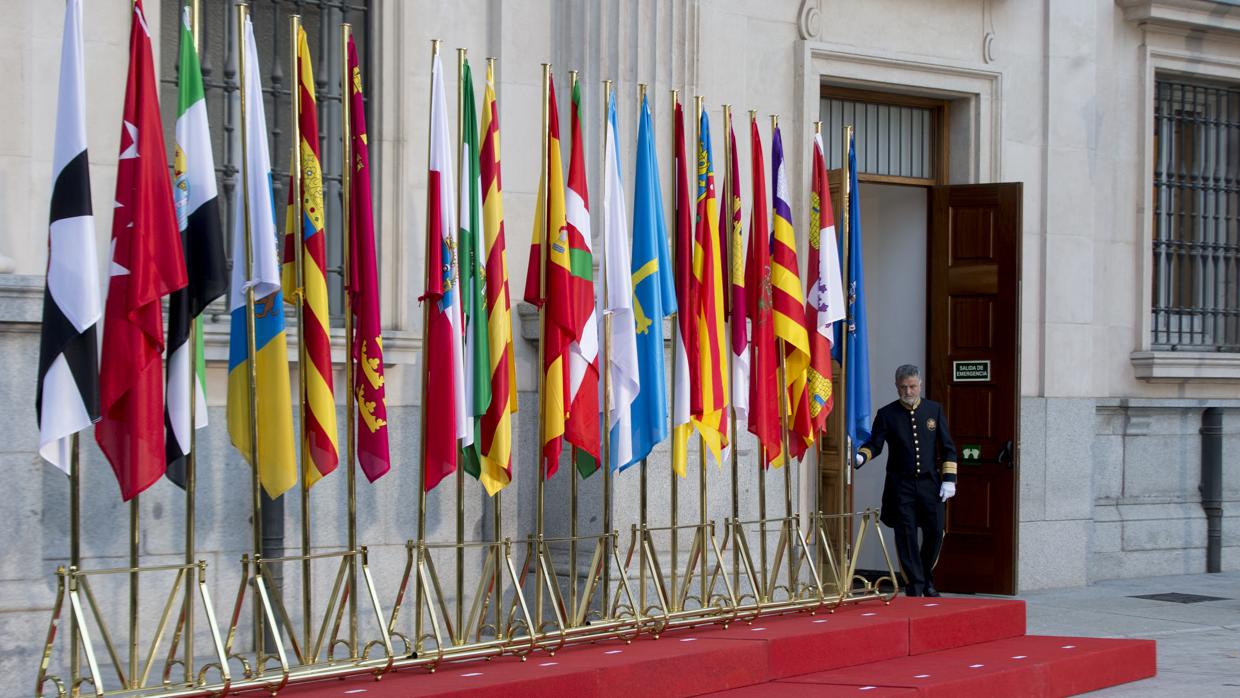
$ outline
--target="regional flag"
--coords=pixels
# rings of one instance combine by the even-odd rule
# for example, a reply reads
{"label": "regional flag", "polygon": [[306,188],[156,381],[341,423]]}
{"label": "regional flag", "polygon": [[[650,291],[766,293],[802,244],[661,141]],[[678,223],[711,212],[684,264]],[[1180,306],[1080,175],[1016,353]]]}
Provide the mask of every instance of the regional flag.
{"label": "regional flag", "polygon": [[[296,484],[297,476],[294,448],[287,351],[279,261],[263,92],[252,23],[248,17],[239,50],[244,51],[245,116],[247,127],[242,149],[242,133],[237,129],[234,145],[242,170],[234,202],[233,259],[229,298],[231,321],[227,407],[228,430],[233,444],[257,471],[262,485],[268,496],[275,499]],[[250,378],[247,320],[247,292],[252,290],[254,302],[255,393],[258,445],[252,450],[251,433]],[[251,460],[256,451],[258,464]],[[246,247],[248,227],[250,248]]]}
{"label": "regional flag", "polygon": [[[191,430],[208,426],[208,411],[205,396],[205,363],[201,330],[195,334],[194,366],[190,365],[190,347],[188,343],[191,326],[202,326],[198,317],[211,302],[223,295],[227,288],[228,270],[218,205],[215,168],[200,66],[190,27],[190,7],[185,7],[182,14],[178,68],[178,109],[173,193],[188,279],[187,287],[172,294],[169,300],[167,351],[166,449],[168,479],[185,488],[185,457],[189,454]],[[194,403],[194,425],[190,424],[191,399]]]}
{"label": "regional flag", "polygon": [[678,99],[674,105],[674,155],[673,184],[675,193],[674,270],[677,312],[673,338],[673,359],[672,467],[679,476],[686,477],[688,443],[692,430],[692,414],[701,408],[699,371],[702,367],[697,355],[698,336],[694,328],[696,320],[692,298],[693,274],[693,243],[692,214],[694,207],[690,200],[686,172],[686,156],[683,109]]}
{"label": "regional flag", "polygon": [[356,450],[358,463],[369,481],[373,482],[390,470],[390,464],[378,284],[365,108],[359,64],[355,43],[351,33],[348,40],[349,92],[349,121],[353,160],[348,181],[351,190],[348,235],[350,254],[349,274],[346,280],[346,293],[355,319],[350,358],[355,367],[349,399],[355,399],[358,414]]}
{"label": "regional flag", "polygon": [[611,350],[607,366],[610,382],[607,427],[610,431],[610,464],[614,470],[633,462],[633,410],[640,391],[640,370],[634,309],[634,299],[629,246],[614,92],[608,103],[608,117],[604,139],[603,272],[605,279],[605,316],[610,314]]}
{"label": "regional flag", "polygon": [[[732,121],[728,122],[730,144],[728,220],[729,230],[729,264],[725,264],[724,269],[728,271],[730,282],[730,302],[728,310],[730,321],[730,350],[732,354],[732,405],[736,415],[736,424],[742,425],[747,423],[749,411],[749,341],[746,281],[745,277],[746,241],[742,225],[742,202],[740,192],[740,173],[736,139]],[[732,434],[733,448],[737,437]]]}
{"label": "regional flag", "polygon": [[836,233],[821,134],[815,134],[812,157],[809,244],[807,279],[806,318],[810,328],[811,361],[808,371],[809,407],[814,434],[822,432],[833,405],[833,392],[831,354],[834,323],[844,318],[845,312]]}
{"label": "regional flag", "polygon": [[488,65],[482,117],[482,136],[480,166],[483,196],[483,218],[486,242],[486,288],[491,400],[482,420],[482,459],[480,481],[492,496],[512,481],[511,446],[512,414],[517,411],[516,385],[510,296],[503,215],[500,146],[499,116],[494,87],[493,67]]}
{"label": "regional flag", "polygon": [[480,478],[482,454],[482,418],[491,403],[491,368],[485,281],[485,257],[481,181],[479,169],[478,124],[471,68],[466,60],[462,68],[460,125],[461,129],[460,192],[458,266],[460,278],[462,320],[464,324],[464,372],[466,413],[469,425],[462,443],[463,467],[473,477]]}
{"label": "regional flag", "polygon": [[675,313],[677,307],[661,196],[652,122],[647,99],[642,97],[636,161],[631,272],[640,388],[632,409],[632,458],[626,462],[619,461],[621,470],[647,457],[654,447],[668,437],[668,413],[664,355],[663,319]]}
{"label": "regional flag", "polygon": [[166,469],[162,354],[164,349],[162,297],[186,286],[186,272],[169,176],[154,71],[151,42],[142,1],[136,0],[132,7],[128,76],[124,101],[113,220],[109,289],[106,304],[100,378],[102,417],[96,428],[96,440],[115,472],[123,499],[128,501],[162,477]]}
{"label": "regional flag", "polygon": [[470,433],[463,364],[463,334],[457,253],[458,241],[454,207],[456,203],[452,167],[452,145],[448,130],[448,120],[440,55],[436,53],[433,60],[427,199],[427,270],[426,287],[422,302],[428,304],[424,332],[427,359],[423,376],[425,395],[434,399],[434,409],[428,409],[425,418],[424,490],[429,491],[457,468],[458,443]]}
{"label": "regional flag", "polygon": [[848,292],[847,297],[848,310],[846,323],[837,323],[835,348],[837,360],[840,346],[839,333],[843,327],[846,332],[847,358],[845,377],[845,431],[851,441],[850,448],[854,449],[869,439],[871,422],[871,399],[869,386],[868,331],[865,302],[864,273],[855,141],[855,135],[850,142],[848,170],[849,182],[848,241],[849,257],[847,261]]}
{"label": "regional flag", "polygon": [[699,116],[697,151],[697,204],[691,275],[691,304],[696,334],[695,353],[699,369],[689,375],[698,377],[699,385],[690,387],[694,401],[693,421],[718,465],[722,467],[722,450],[728,443],[728,427],[726,423],[728,386],[724,316],[725,305],[723,260],[708,114],[704,109]]}
{"label": "regional flag", "polygon": [[39,453],[44,459],[69,474],[71,437],[99,420],[99,379],[97,349],[97,325],[102,313],[96,257],[95,229],[91,201],[86,136],[81,0],[66,1],[53,155],[47,265],[39,353],[36,412],[39,429]]}
{"label": "regional flag", "polygon": [[781,344],[785,359],[785,388],[788,393],[788,408],[789,430],[800,438],[790,438],[789,448],[793,457],[798,458],[804,454],[806,446],[814,440],[809,415],[806,375],[810,359],[810,345],[805,323],[805,315],[791,212],[780,129],[776,124],[772,136],[772,173],[773,219],[771,242],[771,278],[775,333]]}
{"label": "regional flag", "polygon": [[584,146],[581,130],[581,83],[573,83],[570,125],[572,134],[566,204],[567,231],[570,250],[570,296],[575,336],[569,348],[569,384],[571,397],[565,427],[565,437],[575,448],[575,466],[583,478],[593,474],[599,467],[600,445],[598,329],[594,288],[588,189],[584,161]]}
{"label": "regional flag", "polygon": [[545,169],[541,174],[528,266],[525,300],[542,309],[542,386],[540,470],[544,479],[553,476],[558,468],[566,422],[569,392],[568,356],[570,344],[578,335],[571,289],[573,265],[569,227],[566,217],[562,160],[559,134],[558,111],[552,78],[544,110],[547,114],[546,155]]}
{"label": "regional flag", "polygon": [[[300,169],[300,178],[290,178],[284,245],[283,292],[286,300],[301,305],[302,319],[300,328],[302,352],[299,368],[302,417],[301,458],[304,484],[308,488],[336,469],[339,460],[330,339],[330,328],[326,278],[325,214],[315,88],[306,32],[299,27],[293,103],[298,117],[300,142],[294,145],[293,166]],[[297,245],[301,245],[301,286],[297,282]],[[297,219],[296,200],[300,200],[301,216]]]}
{"label": "regional flag", "polygon": [[778,361],[775,333],[772,295],[770,239],[763,149],[756,120],[751,117],[751,180],[753,196],[745,285],[747,293],[746,306],[751,332],[750,355],[750,383],[748,429],[757,437],[763,453],[762,465],[782,463],[781,418],[779,408]]}

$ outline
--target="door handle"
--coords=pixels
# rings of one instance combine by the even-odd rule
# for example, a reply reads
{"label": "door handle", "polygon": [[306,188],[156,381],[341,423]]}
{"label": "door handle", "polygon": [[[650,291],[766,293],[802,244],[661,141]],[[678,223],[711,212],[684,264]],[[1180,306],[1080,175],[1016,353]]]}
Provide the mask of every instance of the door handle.
{"label": "door handle", "polygon": [[997,459],[998,463],[1007,465],[1011,468],[1012,464],[1013,441],[1009,439],[1002,448]]}

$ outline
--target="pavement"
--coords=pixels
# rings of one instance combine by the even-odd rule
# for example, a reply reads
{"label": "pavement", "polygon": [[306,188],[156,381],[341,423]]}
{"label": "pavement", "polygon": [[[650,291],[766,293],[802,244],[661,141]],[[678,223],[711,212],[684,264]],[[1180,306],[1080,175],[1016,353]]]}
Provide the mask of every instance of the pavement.
{"label": "pavement", "polygon": [[[1100,581],[1085,587],[1036,591],[1019,595],[1027,604],[1028,634],[1152,639],[1157,641],[1158,675],[1153,678],[1087,694],[1100,697],[1124,697],[1179,696],[1195,698],[1240,696],[1240,572]],[[1137,595],[1172,593],[1217,597],[1220,599],[1190,603],[1132,598]]]}

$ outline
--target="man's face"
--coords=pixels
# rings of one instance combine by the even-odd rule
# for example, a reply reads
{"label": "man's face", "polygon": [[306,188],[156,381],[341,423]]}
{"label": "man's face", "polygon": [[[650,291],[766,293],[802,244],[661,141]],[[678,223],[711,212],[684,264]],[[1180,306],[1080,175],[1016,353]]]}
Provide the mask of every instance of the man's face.
{"label": "man's face", "polygon": [[919,400],[921,392],[922,382],[920,376],[911,376],[898,381],[896,385],[899,393],[900,400],[906,405],[912,406]]}

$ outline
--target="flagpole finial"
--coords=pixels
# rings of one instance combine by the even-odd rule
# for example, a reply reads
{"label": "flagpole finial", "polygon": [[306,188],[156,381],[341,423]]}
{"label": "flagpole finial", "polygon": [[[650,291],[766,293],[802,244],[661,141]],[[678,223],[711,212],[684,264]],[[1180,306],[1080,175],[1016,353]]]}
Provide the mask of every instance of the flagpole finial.
{"label": "flagpole finial", "polygon": [[644,101],[646,97],[647,87],[647,83],[638,83],[639,95],[639,101]]}
{"label": "flagpole finial", "polygon": [[778,128],[779,115],[775,114],[770,114],[772,129]]}
{"label": "flagpole finial", "polygon": [[440,51],[441,39],[431,39],[432,47],[432,57],[437,57]]}
{"label": "flagpole finial", "polygon": [[696,115],[700,118],[703,111],[704,106],[704,97],[699,95],[695,97],[695,109]]}
{"label": "flagpole finial", "polygon": [[756,120],[757,110],[755,109],[750,109],[749,112],[751,122]]}
{"label": "flagpole finial", "polygon": [[814,121],[813,123],[815,135],[821,135],[821,129],[822,121]]}

